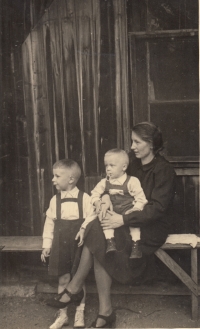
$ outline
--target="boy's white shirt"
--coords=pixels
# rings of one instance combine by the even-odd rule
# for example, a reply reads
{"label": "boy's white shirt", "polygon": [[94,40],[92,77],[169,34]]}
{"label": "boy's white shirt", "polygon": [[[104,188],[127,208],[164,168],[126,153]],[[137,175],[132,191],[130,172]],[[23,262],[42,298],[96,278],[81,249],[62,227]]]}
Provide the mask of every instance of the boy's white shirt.
{"label": "boy's white shirt", "polygon": [[[127,187],[129,194],[134,198],[133,202],[133,206],[139,210],[143,210],[144,206],[148,202],[146,198],[142,188],[140,182],[137,177],[131,176],[128,182]],[[96,201],[100,200],[101,196],[105,191],[106,183],[106,177],[99,182],[91,192],[91,201],[93,205]],[[114,179],[109,179],[109,182],[114,185],[118,185],[122,186],[126,180],[127,179],[127,175],[125,172],[121,177]],[[116,194],[118,190],[114,190],[114,194]]]}
{"label": "boy's white shirt", "polygon": [[[46,219],[43,232],[43,248],[51,248],[52,244],[53,237],[54,231],[54,223],[56,219],[56,195],[54,195],[50,201],[50,204],[48,209],[46,213]],[[65,203],[61,203],[61,219],[72,220],[79,219],[78,203],[74,202],[63,202]],[[81,227],[86,228],[87,224],[96,218],[96,216],[93,205],[91,203],[91,197],[86,193],[84,193],[83,198],[83,218],[86,218],[81,226]],[[79,189],[76,187],[70,191],[61,191],[61,199],[66,198],[77,198],[78,196]]]}

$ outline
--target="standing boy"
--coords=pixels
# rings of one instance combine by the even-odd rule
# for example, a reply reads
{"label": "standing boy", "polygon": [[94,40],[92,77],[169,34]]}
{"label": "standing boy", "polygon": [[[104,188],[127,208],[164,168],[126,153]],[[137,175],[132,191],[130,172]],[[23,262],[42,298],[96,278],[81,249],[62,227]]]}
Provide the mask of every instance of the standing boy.
{"label": "standing boy", "polygon": [[[43,249],[41,257],[42,261],[45,262],[45,258],[50,256],[49,263],[49,274],[58,277],[58,294],[61,294],[67,286],[75,269],[76,264],[79,257],[79,248],[83,243],[85,228],[89,222],[96,218],[93,207],[91,203],[89,195],[79,190],[76,185],[81,175],[81,170],[79,166],[75,161],[69,159],[65,159],[56,162],[53,166],[53,177],[52,181],[58,192],[56,195],[54,195],[50,202],[49,208],[46,213],[46,219],[43,234]],[[68,324],[67,307],[63,307],[58,311],[56,320],[50,327],[50,329],[60,329],[64,325]],[[76,309],[74,327],[84,327],[85,289],[84,290],[84,295],[80,304]],[[56,306],[59,302],[53,299],[46,303],[51,306]],[[79,243],[75,240],[79,239]]]}

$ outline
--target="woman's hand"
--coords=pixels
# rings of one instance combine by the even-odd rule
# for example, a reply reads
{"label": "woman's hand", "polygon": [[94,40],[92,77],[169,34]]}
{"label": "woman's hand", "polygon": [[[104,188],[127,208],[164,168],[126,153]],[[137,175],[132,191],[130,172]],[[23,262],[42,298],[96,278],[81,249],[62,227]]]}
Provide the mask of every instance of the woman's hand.
{"label": "woman's hand", "polygon": [[124,223],[122,215],[118,214],[113,211],[110,211],[108,210],[104,219],[102,219],[101,223],[100,223],[103,229],[114,229],[120,227],[124,225]]}

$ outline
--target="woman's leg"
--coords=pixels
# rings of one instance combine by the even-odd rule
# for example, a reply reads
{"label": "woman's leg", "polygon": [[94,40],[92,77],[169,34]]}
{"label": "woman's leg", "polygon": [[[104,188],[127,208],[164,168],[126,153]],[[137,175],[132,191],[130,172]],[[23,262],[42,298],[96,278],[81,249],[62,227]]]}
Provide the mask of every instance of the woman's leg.
{"label": "woman's leg", "polygon": [[[86,278],[89,272],[92,267],[93,263],[93,257],[91,253],[87,247],[85,246],[84,245],[83,249],[80,262],[78,269],[70,283],[69,283],[67,287],[68,291],[74,294],[78,293],[82,288],[84,284]],[[62,302],[67,302],[71,299],[67,296],[69,295],[64,294],[60,300]]]}
{"label": "woman's leg", "polygon": [[58,294],[60,294],[68,285],[70,281],[70,274],[68,273],[66,274],[65,274],[59,277],[58,284]]}
{"label": "woman's leg", "polygon": [[[94,259],[94,269],[95,277],[97,288],[99,300],[99,314],[106,316],[108,316],[112,313],[111,294],[110,290],[111,290],[112,279],[111,278],[103,267],[95,257]],[[97,319],[96,327],[100,327],[104,325],[105,321],[103,319],[99,318],[100,319]]]}

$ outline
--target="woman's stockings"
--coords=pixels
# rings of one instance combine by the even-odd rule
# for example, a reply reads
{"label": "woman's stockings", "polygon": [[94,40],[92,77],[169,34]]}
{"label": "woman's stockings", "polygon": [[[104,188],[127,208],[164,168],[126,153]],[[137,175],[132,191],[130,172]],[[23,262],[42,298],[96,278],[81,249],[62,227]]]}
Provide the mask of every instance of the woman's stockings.
{"label": "woman's stockings", "polygon": [[[112,313],[112,309],[110,291],[112,281],[111,278],[95,257],[94,259],[94,270],[96,283],[98,292],[99,300],[99,314],[106,316],[108,316]],[[80,263],[77,271],[70,283],[68,284],[67,289],[73,294],[78,293],[82,288],[86,278],[92,266],[93,262],[93,256],[89,250],[86,246],[84,246],[81,257]],[[100,327],[105,324],[104,320],[99,318],[95,326]],[[60,300],[62,302],[68,302],[70,298],[65,293]]]}
{"label": "woman's stockings", "polygon": [[[82,288],[84,284],[86,278],[92,266],[93,262],[93,257],[89,250],[86,246],[84,246],[81,257],[80,263],[78,269],[73,278],[70,282],[67,287],[68,291],[69,291],[73,294],[75,294],[79,292]],[[62,302],[68,302],[70,299],[67,294],[64,294],[60,300]]]}
{"label": "woman's stockings", "polygon": [[[94,270],[96,283],[98,292],[99,302],[99,314],[106,316],[108,316],[112,313],[111,296],[111,288],[112,280],[111,278],[96,258],[94,258]],[[102,327],[105,323],[104,319],[99,318],[96,323],[96,327]]]}

